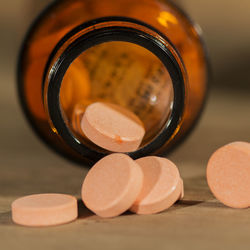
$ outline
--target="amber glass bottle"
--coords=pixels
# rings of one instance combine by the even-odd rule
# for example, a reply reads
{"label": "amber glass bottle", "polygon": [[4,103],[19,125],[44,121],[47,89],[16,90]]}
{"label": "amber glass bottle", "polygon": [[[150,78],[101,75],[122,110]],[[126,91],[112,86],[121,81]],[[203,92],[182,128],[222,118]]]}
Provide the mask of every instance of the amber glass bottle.
{"label": "amber glass bottle", "polygon": [[40,16],[34,23],[25,40],[21,53],[18,66],[18,89],[22,106],[32,126],[40,137],[50,146],[62,155],[77,161],[91,163],[110,153],[92,144],[79,130],[79,122],[86,106],[91,103],[100,100],[121,105],[128,108],[139,116],[144,123],[146,130],[146,135],[141,146],[137,151],[127,153],[134,158],[166,152],[183,139],[194,125],[199,116],[203,106],[207,90],[208,69],[205,51],[202,43],[198,26],[193,24],[187,16],[174,5],[163,0],[60,0],[52,3]]}

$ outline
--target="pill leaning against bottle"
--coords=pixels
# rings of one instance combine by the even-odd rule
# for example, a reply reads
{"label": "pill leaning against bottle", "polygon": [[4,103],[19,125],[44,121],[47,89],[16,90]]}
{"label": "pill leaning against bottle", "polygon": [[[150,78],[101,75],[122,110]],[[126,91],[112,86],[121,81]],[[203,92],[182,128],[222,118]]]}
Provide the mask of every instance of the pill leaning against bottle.
{"label": "pill leaning against bottle", "polygon": [[92,104],[88,106],[83,116],[81,123],[81,127],[83,132],[87,138],[97,145],[103,148],[113,152],[130,152],[134,151],[139,148],[145,134],[145,130],[143,124],[140,120],[135,114],[128,110],[120,106],[113,104],[98,102]]}

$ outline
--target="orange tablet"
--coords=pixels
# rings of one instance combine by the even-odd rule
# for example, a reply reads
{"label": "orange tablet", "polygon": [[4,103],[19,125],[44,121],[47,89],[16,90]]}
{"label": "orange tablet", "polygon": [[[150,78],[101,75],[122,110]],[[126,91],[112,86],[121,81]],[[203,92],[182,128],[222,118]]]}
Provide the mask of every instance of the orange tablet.
{"label": "orange tablet", "polygon": [[37,227],[58,225],[70,222],[76,219],[78,215],[77,201],[75,197],[69,195],[59,194],[36,194],[16,199],[12,204],[12,218],[15,223],[26,226],[32,226]]}
{"label": "orange tablet", "polygon": [[141,169],[137,163],[128,156],[124,154],[116,153],[117,154],[112,154],[102,159],[94,165],[87,175],[83,183],[82,190],[82,199],[85,205],[92,211],[101,217],[114,217],[120,215],[131,207],[142,188],[143,176]]}
{"label": "orange tablet", "polygon": [[110,151],[115,152],[131,152],[136,150],[140,145],[144,136],[145,132],[144,126],[138,117],[130,111],[124,108],[117,105],[105,103],[98,102],[90,105],[87,108],[82,119],[81,126],[83,132],[92,142],[101,147]]}
{"label": "orange tablet", "polygon": [[246,142],[234,142],[223,147],[217,150],[211,157],[208,163],[207,168],[207,181],[210,188],[215,197],[224,204],[230,207],[235,208],[246,208],[250,206],[250,144]]}
{"label": "orange tablet", "polygon": [[180,198],[183,186],[183,184],[178,170],[174,163],[164,158],[150,156],[135,160],[140,166],[143,173],[144,178],[142,190],[130,210],[138,214],[152,214],[160,212],[170,207]]}

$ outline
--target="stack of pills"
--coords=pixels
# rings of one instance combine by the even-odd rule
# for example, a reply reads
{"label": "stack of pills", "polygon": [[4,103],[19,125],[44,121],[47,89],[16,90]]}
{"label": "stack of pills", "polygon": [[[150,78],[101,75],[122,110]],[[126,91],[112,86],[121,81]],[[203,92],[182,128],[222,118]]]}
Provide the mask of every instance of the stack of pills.
{"label": "stack of pills", "polygon": [[[117,216],[128,210],[138,214],[151,214],[158,213],[167,209],[184,196],[184,190],[183,181],[175,164],[164,158],[150,156],[135,160],[131,159],[126,153],[138,149],[142,142],[145,132],[143,124],[135,114],[119,106],[112,104],[98,102],[89,105],[81,118],[80,125],[83,135],[95,144],[114,153],[103,158],[92,167],[85,179],[82,186],[82,200],[89,209],[99,216],[107,218]],[[250,143],[239,142],[230,144],[218,150],[211,158],[208,164],[207,175],[209,186],[216,197],[226,205],[237,208],[250,207]],[[12,218],[15,223],[28,226],[47,226],[63,224],[75,220],[77,216],[77,202],[74,197],[61,194],[40,194],[20,198],[12,203]]]}

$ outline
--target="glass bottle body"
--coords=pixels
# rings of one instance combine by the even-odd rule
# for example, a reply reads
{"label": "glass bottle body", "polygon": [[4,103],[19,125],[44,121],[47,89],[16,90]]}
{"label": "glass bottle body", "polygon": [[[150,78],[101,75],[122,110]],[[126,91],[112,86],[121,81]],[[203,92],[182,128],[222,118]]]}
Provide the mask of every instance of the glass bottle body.
{"label": "glass bottle body", "polygon": [[[79,133],[79,121],[87,105],[93,102],[101,100],[118,104],[130,109],[140,117],[144,123],[147,132],[141,148],[130,155],[135,158],[148,154],[156,154],[170,150],[175,145],[182,140],[194,125],[202,109],[207,91],[207,83],[208,73],[206,57],[199,30],[180,10],[173,5],[165,1],[155,0],[143,0],[139,1],[125,0],[116,1],[112,0],[62,0],[55,2],[44,11],[34,24],[27,36],[20,56],[18,81],[19,93],[22,105],[29,120],[35,130],[44,141],[65,156],[78,161],[92,162],[109,153],[96,147]],[[58,61],[64,64],[63,57],[68,57],[68,65],[62,74],[58,90],[58,96],[60,103],[61,117],[67,126],[70,133],[64,135],[56,125],[52,104],[48,100],[50,85],[51,76],[57,69]],[[79,144],[84,145],[84,150],[79,147],[74,147],[67,138],[70,134]],[[172,63],[166,62],[168,58],[160,56],[160,47],[166,48]],[[180,77],[175,77],[174,73],[170,74],[171,64],[175,64]],[[176,123],[172,130],[168,129],[171,118],[176,119]],[[179,107],[174,117],[170,115],[174,111],[173,103]],[[77,50],[76,43],[82,37],[82,44]],[[86,45],[87,37],[92,44]],[[157,138],[161,143],[152,143]],[[164,129],[169,131],[162,135]],[[173,81],[180,82],[173,85]]]}

